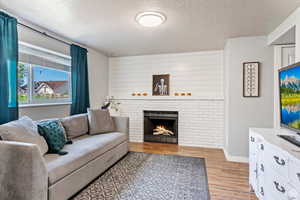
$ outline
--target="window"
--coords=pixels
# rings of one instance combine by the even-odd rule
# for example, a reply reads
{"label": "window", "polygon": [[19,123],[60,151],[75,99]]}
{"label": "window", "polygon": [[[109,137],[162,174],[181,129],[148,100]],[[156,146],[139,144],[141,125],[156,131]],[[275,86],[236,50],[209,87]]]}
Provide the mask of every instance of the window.
{"label": "window", "polygon": [[64,103],[71,102],[71,77],[70,68],[71,60],[69,56],[62,55],[54,52],[30,45],[23,43],[21,43],[19,47],[20,51],[19,55],[18,74],[18,94],[19,104],[37,104],[60,103]]}
{"label": "window", "polygon": [[29,97],[28,85],[29,79],[29,65],[24,63],[19,63],[18,68],[18,99],[20,104],[28,103]]}

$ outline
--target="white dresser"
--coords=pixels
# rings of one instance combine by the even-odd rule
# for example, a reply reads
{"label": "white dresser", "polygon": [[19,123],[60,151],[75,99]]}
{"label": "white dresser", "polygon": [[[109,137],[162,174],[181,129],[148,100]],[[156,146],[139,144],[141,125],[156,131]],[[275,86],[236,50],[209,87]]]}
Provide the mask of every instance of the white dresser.
{"label": "white dresser", "polygon": [[288,142],[277,136],[277,135],[290,134],[283,130],[273,129],[251,128],[249,131],[249,178],[250,184],[255,192],[256,196],[261,200],[300,200],[300,148]]}

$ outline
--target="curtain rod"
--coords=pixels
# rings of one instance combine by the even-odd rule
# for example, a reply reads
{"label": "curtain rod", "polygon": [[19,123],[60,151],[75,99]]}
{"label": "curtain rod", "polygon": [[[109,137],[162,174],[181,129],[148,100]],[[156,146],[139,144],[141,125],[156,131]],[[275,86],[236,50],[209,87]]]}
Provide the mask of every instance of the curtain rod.
{"label": "curtain rod", "polygon": [[69,43],[63,40],[50,35],[45,32],[40,31],[36,29],[22,23],[18,22],[18,25],[20,25],[33,31],[38,33],[42,35],[50,38],[65,44],[71,46],[71,43]]}

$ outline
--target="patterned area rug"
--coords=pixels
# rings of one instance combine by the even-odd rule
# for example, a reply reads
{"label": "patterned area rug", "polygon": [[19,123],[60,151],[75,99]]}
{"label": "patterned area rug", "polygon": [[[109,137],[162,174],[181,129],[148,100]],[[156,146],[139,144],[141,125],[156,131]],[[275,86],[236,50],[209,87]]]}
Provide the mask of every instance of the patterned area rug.
{"label": "patterned area rug", "polygon": [[131,152],[121,160],[76,196],[72,200],[210,200],[209,196],[205,162],[202,158],[187,157],[171,155],[163,155]]}

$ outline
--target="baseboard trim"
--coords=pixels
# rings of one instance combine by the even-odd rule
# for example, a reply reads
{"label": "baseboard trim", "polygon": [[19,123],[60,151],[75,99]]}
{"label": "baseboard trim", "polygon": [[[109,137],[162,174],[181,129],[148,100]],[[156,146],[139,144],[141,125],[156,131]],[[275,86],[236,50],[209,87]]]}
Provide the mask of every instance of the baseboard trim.
{"label": "baseboard trim", "polygon": [[238,156],[233,156],[228,153],[225,149],[223,149],[225,156],[226,160],[232,162],[248,163],[249,163],[249,161],[248,157]]}
{"label": "baseboard trim", "polygon": [[[193,147],[204,148],[215,149],[219,149],[223,150],[223,146],[218,145],[212,146],[214,145],[198,145],[187,143],[180,143],[176,144],[173,145],[177,145],[183,147]],[[133,143],[140,143],[138,144],[146,143],[143,141],[135,140],[131,140],[128,142]],[[168,144],[166,143],[160,143],[162,144]],[[147,143],[151,143],[152,142],[145,142]],[[155,143],[159,143],[160,142],[153,142]]]}

